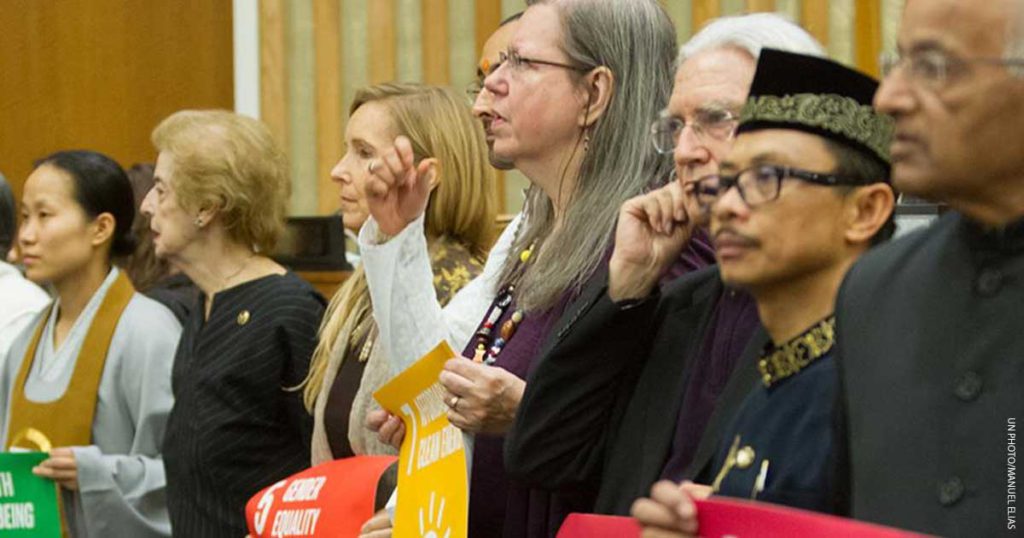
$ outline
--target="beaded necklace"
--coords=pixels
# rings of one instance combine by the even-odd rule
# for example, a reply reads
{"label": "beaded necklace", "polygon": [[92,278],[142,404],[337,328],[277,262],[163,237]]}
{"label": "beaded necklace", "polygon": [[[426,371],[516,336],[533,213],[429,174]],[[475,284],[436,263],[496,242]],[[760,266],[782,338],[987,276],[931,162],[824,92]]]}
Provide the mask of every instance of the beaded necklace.
{"label": "beaded necklace", "polygon": [[[495,326],[512,304],[515,285],[511,283],[498,295],[485,316],[484,321],[474,335],[475,346],[473,360],[489,365],[493,364],[504,347],[513,336],[525,317],[525,311],[521,308],[514,311],[509,318],[501,325],[497,337],[491,340]],[[522,267],[530,260],[535,244],[534,243],[520,253],[519,261]]]}

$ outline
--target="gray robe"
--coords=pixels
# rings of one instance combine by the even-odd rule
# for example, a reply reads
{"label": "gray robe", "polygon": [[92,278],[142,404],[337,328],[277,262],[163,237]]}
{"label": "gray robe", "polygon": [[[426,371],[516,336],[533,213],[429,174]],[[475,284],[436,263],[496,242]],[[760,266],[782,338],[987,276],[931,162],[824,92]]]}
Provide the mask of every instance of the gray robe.
{"label": "gray robe", "polygon": [[[93,445],[73,448],[78,467],[79,491],[63,491],[68,527],[73,537],[123,537],[142,538],[171,536],[165,497],[165,472],[160,452],[167,418],[173,403],[170,381],[173,359],[181,331],[180,325],[167,307],[136,293],[118,321],[100,381],[92,431]],[[25,396],[32,401],[51,401],[60,397],[67,388],[83,340],[104,296],[116,277],[118,270],[114,268],[94,295],[58,350],[53,348],[54,309],[47,308],[16,338],[9,350],[0,350],[0,356],[6,353],[0,373],[0,414],[3,418],[0,440],[6,446],[12,386],[21,366],[24,355],[39,321],[46,317],[47,323],[25,386]]]}

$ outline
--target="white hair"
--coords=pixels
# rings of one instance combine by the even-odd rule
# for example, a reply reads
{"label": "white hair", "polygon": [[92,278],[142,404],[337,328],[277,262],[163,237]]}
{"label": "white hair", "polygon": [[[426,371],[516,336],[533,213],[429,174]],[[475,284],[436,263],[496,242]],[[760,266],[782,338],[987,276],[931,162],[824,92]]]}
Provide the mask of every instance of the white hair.
{"label": "white hair", "polygon": [[732,47],[748,52],[756,62],[763,48],[771,48],[793,53],[822,57],[826,55],[824,47],[802,27],[782,16],[774,13],[758,13],[745,15],[716,18],[706,25],[680,48],[677,60],[677,66],[700,52],[727,47]]}

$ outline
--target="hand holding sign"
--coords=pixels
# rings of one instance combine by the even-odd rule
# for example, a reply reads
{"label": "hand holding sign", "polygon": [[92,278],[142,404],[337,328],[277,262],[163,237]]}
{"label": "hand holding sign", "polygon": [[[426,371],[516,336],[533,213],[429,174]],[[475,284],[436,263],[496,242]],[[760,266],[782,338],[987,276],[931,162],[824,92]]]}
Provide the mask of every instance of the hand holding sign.
{"label": "hand holding sign", "polygon": [[366,424],[367,428],[377,433],[379,441],[396,449],[400,449],[405,436],[405,426],[401,419],[385,410],[381,409],[377,409],[367,413]]}
{"label": "hand holding sign", "polygon": [[43,452],[0,453],[0,536],[7,538],[59,538],[61,534],[61,524],[57,500],[57,488],[53,481],[39,477],[31,471],[47,458],[47,454]]}
{"label": "hand holding sign", "polygon": [[364,524],[360,532],[359,538],[391,538],[392,534],[392,522],[386,510],[382,510],[378,512],[369,520]]}
{"label": "hand holding sign", "polygon": [[63,487],[74,492],[78,489],[78,480],[77,463],[73,450],[69,447],[53,448],[49,453],[50,457],[42,462],[32,470],[35,475],[53,480]]}
{"label": "hand holding sign", "polygon": [[374,396],[383,407],[401,418],[405,424],[406,434],[400,450],[398,477],[399,492],[393,533],[396,538],[431,536],[445,536],[449,538],[465,538],[467,534],[468,510],[468,483],[463,434],[448,422],[445,398],[446,391],[437,381],[446,361],[456,355],[448,345],[443,342],[376,392]]}
{"label": "hand holding sign", "polygon": [[660,481],[652,487],[650,498],[642,498],[634,502],[631,512],[643,528],[643,537],[689,537],[697,535],[698,528],[697,509],[695,499],[707,499],[711,494],[711,487],[695,484],[688,481],[678,485],[668,481]]}

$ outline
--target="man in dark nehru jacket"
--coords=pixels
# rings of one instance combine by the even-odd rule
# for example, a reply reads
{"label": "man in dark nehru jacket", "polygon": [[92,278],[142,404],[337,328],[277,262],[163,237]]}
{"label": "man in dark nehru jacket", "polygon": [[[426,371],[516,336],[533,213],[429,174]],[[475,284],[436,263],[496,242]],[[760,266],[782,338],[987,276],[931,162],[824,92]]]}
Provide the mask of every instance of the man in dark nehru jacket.
{"label": "man in dark nehru jacket", "polygon": [[716,413],[702,443],[715,447],[713,459],[695,474],[699,484],[664,481],[654,485],[651,498],[636,501],[632,513],[650,533],[698,534],[695,499],[713,494],[758,500],[825,512],[836,512],[834,419],[838,388],[834,308],[837,292],[845,274],[862,253],[891,235],[894,194],[887,182],[891,118],[876,113],[870,105],[878,82],[830,60],[767,50],[763,51],[732,149],[722,166],[721,174],[697,181],[696,196],[701,203],[711,205],[711,228],[723,283],[745,290],[754,297],[762,324],[771,339],[746,366],[758,368],[760,380],[752,387],[743,387],[741,403],[729,413]]}
{"label": "man in dark nehru jacket", "polygon": [[1017,0],[909,0],[898,37],[899,54],[884,61],[887,74],[875,98],[876,108],[895,117],[896,129],[892,151],[894,183],[902,192],[947,203],[953,210],[930,227],[870,254],[852,270],[843,286],[837,306],[837,329],[846,421],[845,433],[851,490],[850,512],[853,517],[945,536],[994,536],[1020,530],[1022,499],[1016,492],[1018,424],[1024,417],[1024,325],[1019,317],[1024,307],[1024,71],[1024,2]]}

